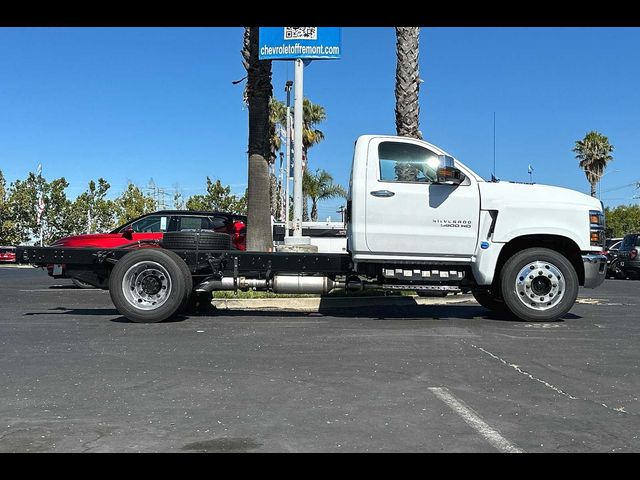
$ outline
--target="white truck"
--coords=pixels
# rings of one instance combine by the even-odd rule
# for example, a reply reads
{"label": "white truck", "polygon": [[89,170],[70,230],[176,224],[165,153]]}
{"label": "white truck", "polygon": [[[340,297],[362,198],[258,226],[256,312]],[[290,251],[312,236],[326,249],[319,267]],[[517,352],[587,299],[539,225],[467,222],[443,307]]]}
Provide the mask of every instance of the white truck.
{"label": "white truck", "polygon": [[231,249],[225,234],[207,231],[167,233],[162,241],[140,244],[138,248],[116,249],[36,247],[18,247],[16,261],[38,265],[64,263],[93,274],[96,286],[108,284],[112,300],[119,312],[135,322],[159,322],[184,311],[194,298],[209,298],[215,290],[265,290],[280,293],[326,293],[338,287],[354,291],[371,288],[401,290],[470,292],[482,306],[527,321],[553,321],[567,313],[576,301],[579,286],[595,288],[606,279],[606,257],[601,254],[605,240],[603,206],[597,199],[568,189],[543,185],[486,181],[441,149],[420,139],[366,134],[356,140],[347,204],[347,253],[244,252]]}

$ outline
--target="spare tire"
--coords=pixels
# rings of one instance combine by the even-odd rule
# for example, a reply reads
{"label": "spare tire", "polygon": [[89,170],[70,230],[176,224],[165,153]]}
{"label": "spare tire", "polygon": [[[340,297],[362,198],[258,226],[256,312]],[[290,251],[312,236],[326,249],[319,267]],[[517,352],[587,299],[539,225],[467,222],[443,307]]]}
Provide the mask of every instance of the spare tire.
{"label": "spare tire", "polygon": [[229,250],[231,247],[231,239],[230,235],[223,233],[208,231],[182,231],[180,232],[166,232],[160,244],[164,248],[170,250]]}

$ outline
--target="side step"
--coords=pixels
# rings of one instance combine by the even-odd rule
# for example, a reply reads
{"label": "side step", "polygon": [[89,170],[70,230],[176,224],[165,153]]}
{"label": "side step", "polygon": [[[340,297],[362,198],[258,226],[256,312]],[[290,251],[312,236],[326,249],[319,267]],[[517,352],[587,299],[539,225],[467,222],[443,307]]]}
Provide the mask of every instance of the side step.
{"label": "side step", "polygon": [[412,269],[404,268],[383,268],[382,273],[385,278],[390,278],[409,281],[457,281],[462,280],[465,276],[465,271],[445,268],[446,269],[422,269],[416,268]]}
{"label": "side step", "polygon": [[409,290],[432,291],[439,291],[458,292],[462,292],[458,285],[423,285],[409,284],[403,285],[391,284],[385,284],[380,288],[391,290]]}

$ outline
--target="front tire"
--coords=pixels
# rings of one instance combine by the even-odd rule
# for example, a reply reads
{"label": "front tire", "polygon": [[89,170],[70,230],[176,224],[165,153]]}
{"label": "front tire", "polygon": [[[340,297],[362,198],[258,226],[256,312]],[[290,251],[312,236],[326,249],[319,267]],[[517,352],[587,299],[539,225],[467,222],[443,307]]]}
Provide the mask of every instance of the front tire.
{"label": "front tire", "polygon": [[185,278],[185,272],[175,258],[162,249],[140,249],[127,254],[120,259],[113,268],[109,280],[109,289],[111,298],[118,311],[128,319],[138,323],[158,323],[175,315],[184,304],[190,290]]}
{"label": "front tire", "polygon": [[571,262],[564,256],[556,251],[544,248],[530,248],[516,254],[507,260],[501,272],[501,292],[506,306],[512,314],[523,320],[536,322],[555,321],[567,313],[573,306],[577,298],[579,283],[577,274]]}

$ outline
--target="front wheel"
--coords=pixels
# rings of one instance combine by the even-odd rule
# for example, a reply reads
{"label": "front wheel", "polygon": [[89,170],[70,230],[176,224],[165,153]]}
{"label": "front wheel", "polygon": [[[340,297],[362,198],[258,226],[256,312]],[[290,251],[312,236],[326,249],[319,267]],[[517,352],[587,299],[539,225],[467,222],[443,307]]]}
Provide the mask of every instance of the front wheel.
{"label": "front wheel", "polygon": [[173,316],[183,307],[190,289],[186,282],[185,273],[176,259],[166,251],[159,249],[140,249],[127,254],[120,259],[113,268],[109,280],[109,289],[111,298],[118,311],[127,318],[137,323],[153,323],[160,322]]}
{"label": "front wheel", "polygon": [[577,274],[571,262],[564,256],[556,251],[544,248],[530,248],[516,254],[505,263],[500,276],[502,297],[507,307],[512,314],[525,321],[555,321],[567,313],[573,306],[577,298],[579,283]]}

